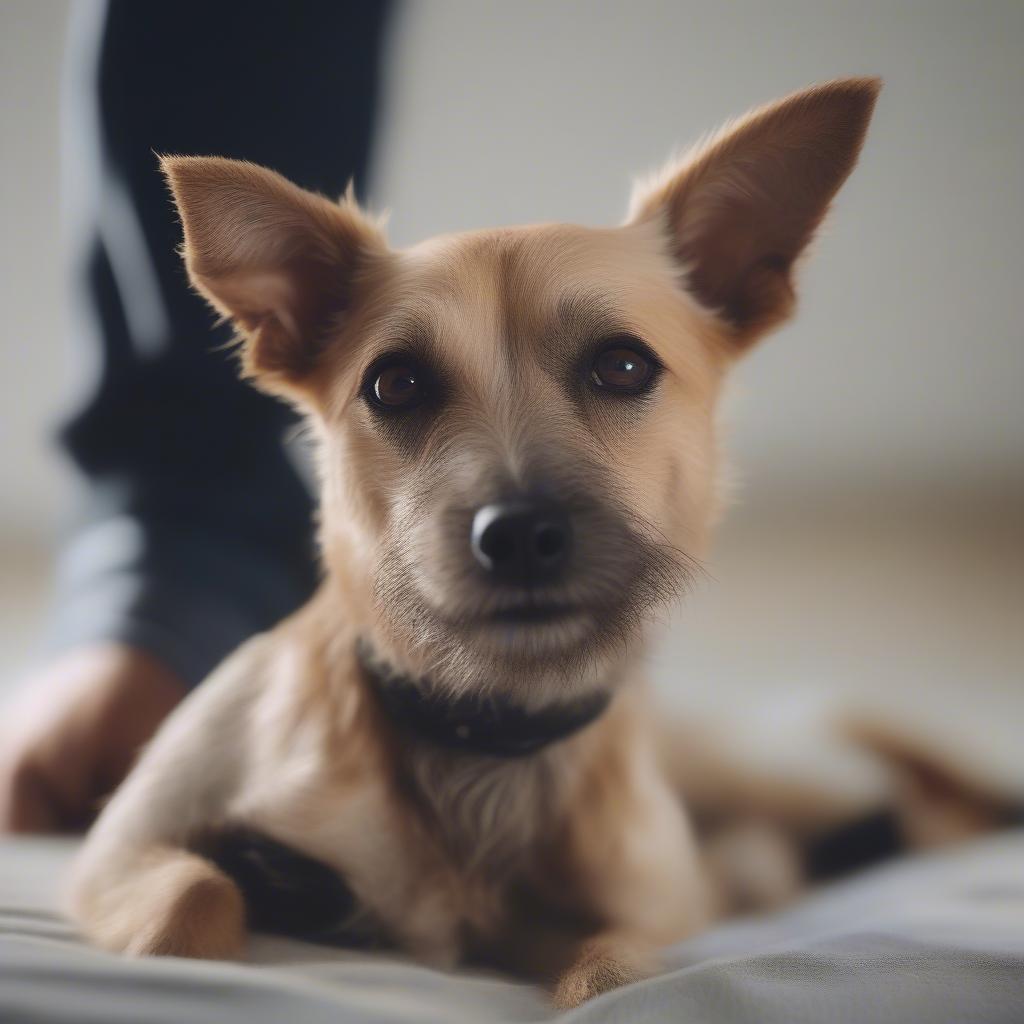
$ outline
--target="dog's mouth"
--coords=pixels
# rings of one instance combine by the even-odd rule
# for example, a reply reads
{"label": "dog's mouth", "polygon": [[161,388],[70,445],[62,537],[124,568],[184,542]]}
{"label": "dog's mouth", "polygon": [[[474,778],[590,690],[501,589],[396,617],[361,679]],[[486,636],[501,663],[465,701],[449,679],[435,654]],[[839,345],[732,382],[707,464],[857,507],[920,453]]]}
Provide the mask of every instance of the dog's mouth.
{"label": "dog's mouth", "polygon": [[487,665],[490,673],[534,663],[577,665],[603,658],[640,638],[650,608],[673,595],[686,577],[686,563],[675,557],[676,552],[614,522],[578,533],[574,564],[551,578],[539,573],[523,581],[489,577],[466,559],[464,550],[448,550],[431,531],[423,535],[432,544],[424,558],[396,547],[380,573],[376,597],[381,614],[398,637],[406,637],[436,660],[457,664],[461,673],[473,665]]}
{"label": "dog's mouth", "polygon": [[580,615],[582,611],[579,607],[567,604],[529,602],[497,610],[483,617],[482,621],[502,626],[525,626],[555,624],[569,620]]}
{"label": "dog's mouth", "polygon": [[545,655],[576,648],[591,636],[596,625],[593,612],[580,604],[529,601],[486,611],[470,619],[467,624],[472,632],[488,647],[507,656],[528,655]]}

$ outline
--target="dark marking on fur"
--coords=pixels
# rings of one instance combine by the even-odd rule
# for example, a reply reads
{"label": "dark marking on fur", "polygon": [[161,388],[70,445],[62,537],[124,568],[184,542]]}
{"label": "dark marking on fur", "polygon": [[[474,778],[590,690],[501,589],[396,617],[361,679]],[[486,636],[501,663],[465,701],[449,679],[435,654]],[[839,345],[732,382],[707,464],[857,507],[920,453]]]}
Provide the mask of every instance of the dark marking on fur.
{"label": "dark marking on fur", "polygon": [[846,824],[812,840],[804,849],[804,867],[807,878],[812,881],[826,881],[871,866],[900,854],[906,846],[898,817],[893,811],[883,810]]}
{"label": "dark marking on fur", "polygon": [[327,865],[254,830],[241,826],[227,826],[208,833],[196,846],[197,851],[212,862],[238,886],[244,897],[248,927],[253,929],[328,944],[362,947],[371,944],[375,937],[366,914],[361,912],[354,895],[344,878]]}

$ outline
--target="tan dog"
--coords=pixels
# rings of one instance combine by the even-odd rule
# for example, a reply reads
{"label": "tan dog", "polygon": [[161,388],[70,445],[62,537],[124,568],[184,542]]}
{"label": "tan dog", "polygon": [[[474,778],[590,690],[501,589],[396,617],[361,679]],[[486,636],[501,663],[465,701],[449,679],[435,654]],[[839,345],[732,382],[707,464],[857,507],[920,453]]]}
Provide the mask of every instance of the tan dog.
{"label": "tan dog", "polygon": [[[232,655],[171,718],[100,817],[81,855],[74,884],[73,913],[87,935],[103,947],[135,953],[229,958],[243,950],[247,923],[276,928],[305,907],[321,931],[389,941],[430,962],[488,961],[551,979],[559,1005],[569,1006],[652,970],[656,949],[704,925],[713,903],[685,814],[658,763],[648,696],[637,669],[652,612],[691,580],[719,508],[716,396],[735,358],[793,311],[793,268],[854,164],[880,87],[873,78],[820,85],[749,115],[637,193],[627,224],[610,230],[548,224],[443,237],[397,253],[349,196],[336,204],[249,163],[177,156],[162,161],[185,227],[185,256],[192,283],[239,329],[246,375],[307,412],[319,446],[325,581],[307,607]],[[265,879],[292,870],[317,884],[313,900],[298,887],[267,897]]]}

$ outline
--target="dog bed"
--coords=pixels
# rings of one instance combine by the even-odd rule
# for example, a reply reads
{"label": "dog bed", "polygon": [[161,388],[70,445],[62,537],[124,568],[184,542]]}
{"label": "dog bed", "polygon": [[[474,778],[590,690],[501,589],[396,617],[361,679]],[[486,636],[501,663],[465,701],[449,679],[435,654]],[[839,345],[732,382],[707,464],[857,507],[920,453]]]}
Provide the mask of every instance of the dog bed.
{"label": "dog bed", "polygon": [[0,1021],[150,1024],[261,1024],[365,1024],[527,1022],[734,1024],[919,1024],[1020,1024],[1024,1019],[1024,830],[1015,830],[935,854],[900,861],[815,892],[783,913],[728,923],[669,950],[664,974],[606,995],[568,1014],[556,1015],[538,989],[501,978],[470,972],[441,973],[400,960],[256,936],[246,963],[215,963],[168,959],[127,960],[86,947],[56,912],[59,882],[75,846],[70,840],[22,839],[0,841]]}

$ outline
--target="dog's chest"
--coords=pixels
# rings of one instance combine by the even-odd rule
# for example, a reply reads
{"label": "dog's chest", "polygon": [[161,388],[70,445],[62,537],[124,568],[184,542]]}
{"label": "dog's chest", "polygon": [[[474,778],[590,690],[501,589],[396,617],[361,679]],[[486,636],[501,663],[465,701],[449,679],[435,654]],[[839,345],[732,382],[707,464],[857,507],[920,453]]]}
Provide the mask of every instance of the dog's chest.
{"label": "dog's chest", "polygon": [[[448,943],[468,926],[469,934],[493,938],[502,931],[516,893],[532,875],[564,816],[574,763],[556,746],[522,758],[480,756],[410,741],[389,767],[361,757],[347,776],[325,757],[308,758],[309,743],[292,743],[271,772],[251,778],[231,817],[248,829],[328,866],[351,891],[354,915],[379,922],[385,935],[419,954]],[[279,871],[269,881],[279,887]]]}
{"label": "dog's chest", "polygon": [[565,778],[558,759],[553,752],[543,752],[524,758],[496,758],[458,754],[432,749],[415,750],[407,761],[408,780],[423,819],[458,875],[497,885],[528,869],[540,844],[549,836],[564,800]]}

